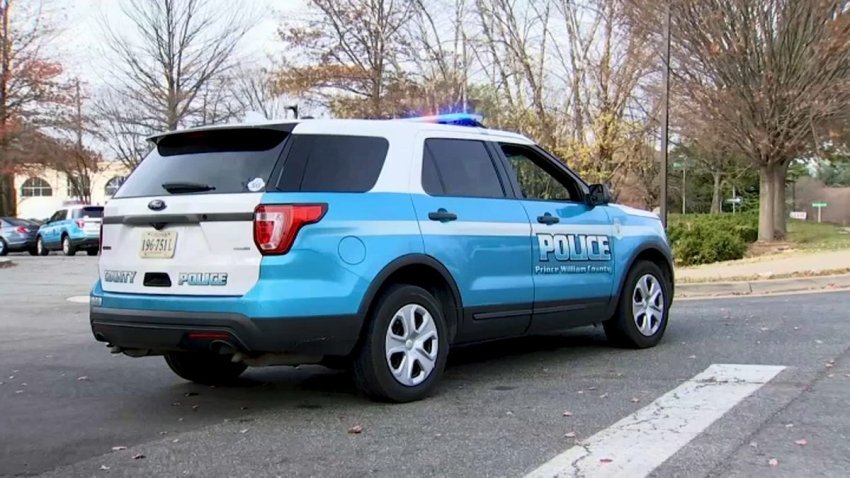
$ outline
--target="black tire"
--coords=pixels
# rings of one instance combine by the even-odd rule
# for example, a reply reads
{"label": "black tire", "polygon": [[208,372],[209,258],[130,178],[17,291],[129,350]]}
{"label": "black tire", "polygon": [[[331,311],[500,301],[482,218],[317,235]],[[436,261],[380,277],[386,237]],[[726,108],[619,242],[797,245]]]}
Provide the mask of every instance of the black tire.
{"label": "black tire", "polygon": [[[354,354],[352,368],[355,384],[362,393],[374,400],[401,403],[423,399],[431,394],[442,376],[449,350],[447,338],[448,332],[440,305],[429,292],[419,287],[410,285],[394,285],[381,296],[369,317],[362,343]],[[432,318],[437,334],[437,350],[434,366],[427,378],[417,385],[404,385],[394,378],[386,357],[386,340],[387,332],[396,314],[404,305],[414,304],[425,308]]]}
{"label": "black tire", "polygon": [[4,239],[0,238],[0,256],[6,256],[9,252],[8,248],[8,244],[6,243]]}
{"label": "black tire", "polygon": [[76,248],[71,242],[69,236],[65,235],[62,238],[62,251],[65,256],[74,256],[76,253]]}
{"label": "black tire", "polygon": [[88,256],[97,256],[98,254],[98,250],[96,249],[88,249],[86,252]]}
{"label": "black tire", "polygon": [[[604,329],[609,342],[613,345],[626,348],[648,348],[657,345],[663,336],[668,323],[669,309],[671,302],[670,287],[665,276],[659,266],[649,261],[640,261],[633,265],[626,278],[619,299],[617,308],[613,317],[603,323]],[[663,297],[659,301],[663,306],[657,328],[651,335],[642,334],[633,313],[633,300],[641,294],[637,291],[638,281],[648,275],[652,276],[661,288]],[[650,319],[644,314],[642,322]]]}
{"label": "black tire", "polygon": [[37,256],[38,255],[38,251],[37,247],[33,247],[29,249],[28,250],[29,255],[33,256]]}
{"label": "black tire", "polygon": [[196,383],[206,385],[226,385],[235,383],[238,378],[247,368],[245,364],[231,362],[232,356],[198,352],[168,352],[164,356],[166,362],[172,371],[181,378]]}
{"label": "black tire", "polygon": [[36,251],[37,255],[41,256],[45,256],[49,255],[50,251],[46,248],[44,244],[41,236],[38,236],[37,239]]}

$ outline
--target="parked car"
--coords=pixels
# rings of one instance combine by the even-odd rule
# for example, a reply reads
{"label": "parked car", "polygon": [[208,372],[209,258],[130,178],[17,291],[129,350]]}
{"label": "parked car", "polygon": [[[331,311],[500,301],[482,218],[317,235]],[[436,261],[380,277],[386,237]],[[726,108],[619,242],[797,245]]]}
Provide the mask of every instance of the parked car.
{"label": "parked car", "polygon": [[39,227],[36,240],[36,250],[38,255],[48,255],[50,251],[60,250],[67,256],[74,256],[78,250],[85,250],[88,255],[93,256],[98,254],[100,243],[100,232],[103,210],[103,206],[75,205],[58,210],[43,224]]}
{"label": "parked car", "polygon": [[99,278],[91,291],[90,321],[95,338],[130,356],[161,355],[178,377],[204,384],[232,382],[249,366],[321,363],[350,369],[360,390],[374,399],[402,402],[425,398],[440,380],[450,347],[481,341],[547,333],[578,326],[602,324],[611,343],[634,348],[653,347],[663,338],[674,285],[670,247],[657,214],[611,204],[607,186],[587,184],[559,160],[522,135],[480,128],[476,119],[460,115],[411,120],[311,120],[257,125],[209,127],[168,133],[152,138],[155,146],[107,205],[104,213]]}
{"label": "parked car", "polygon": [[0,256],[4,256],[11,252],[20,252],[27,251],[32,255],[36,255],[36,237],[39,226],[31,221],[24,219],[9,217],[0,217]]}

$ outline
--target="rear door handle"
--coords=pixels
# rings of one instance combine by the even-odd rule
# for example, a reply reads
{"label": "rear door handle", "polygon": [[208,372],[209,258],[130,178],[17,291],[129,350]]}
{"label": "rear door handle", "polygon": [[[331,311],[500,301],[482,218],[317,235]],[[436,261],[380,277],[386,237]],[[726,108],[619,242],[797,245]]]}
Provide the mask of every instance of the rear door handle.
{"label": "rear door handle", "polygon": [[436,221],[445,222],[457,220],[457,214],[449,212],[445,208],[440,208],[435,212],[428,212],[428,219]]}
{"label": "rear door handle", "polygon": [[540,223],[548,225],[554,224],[559,222],[559,218],[557,216],[553,216],[549,213],[548,212],[543,215],[537,217],[537,221]]}

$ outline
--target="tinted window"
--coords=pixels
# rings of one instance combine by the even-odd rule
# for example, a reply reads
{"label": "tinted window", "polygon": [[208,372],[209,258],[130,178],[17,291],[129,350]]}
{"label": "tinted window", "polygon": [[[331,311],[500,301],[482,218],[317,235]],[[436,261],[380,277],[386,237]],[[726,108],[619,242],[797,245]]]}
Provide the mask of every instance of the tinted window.
{"label": "tinted window", "polygon": [[249,191],[248,184],[257,177],[267,182],[282,149],[287,133],[282,131],[252,128],[244,129],[221,129],[173,134],[162,138],[155,149],[149,154],[127,179],[115,194],[116,198],[166,195],[171,194],[161,186],[166,183],[186,183],[209,186],[215,189],[190,193],[199,194],[254,192],[265,190],[255,181]]}
{"label": "tinted window", "polygon": [[30,222],[22,219],[14,218],[3,218],[2,221],[5,225],[15,227],[24,226],[28,226],[32,225]]}
{"label": "tinted window", "polygon": [[56,212],[55,212],[53,216],[50,219],[50,221],[58,221],[65,220],[66,218],[66,210],[60,210]]}
{"label": "tinted window", "polygon": [[72,219],[76,219],[88,217],[93,218],[99,218],[103,217],[103,207],[86,207],[75,209],[73,210]]}
{"label": "tinted window", "polygon": [[375,184],[382,169],[389,146],[386,139],[375,137],[329,135],[293,135],[290,150],[287,155],[278,185],[279,189],[283,191],[324,192],[364,192],[370,190]]}
{"label": "tinted window", "polygon": [[512,170],[511,174],[515,174],[523,197],[528,199],[562,201],[580,201],[580,196],[577,185],[568,178],[557,179],[565,175],[555,172],[554,167],[548,164],[548,160],[537,153],[533,149],[521,146],[508,144],[501,144],[502,151],[507,158]]}
{"label": "tinted window", "polygon": [[485,197],[501,198],[505,196],[503,189],[493,162],[484,143],[480,141],[449,139],[426,139],[423,159],[422,182],[423,188],[428,195],[437,196]]}

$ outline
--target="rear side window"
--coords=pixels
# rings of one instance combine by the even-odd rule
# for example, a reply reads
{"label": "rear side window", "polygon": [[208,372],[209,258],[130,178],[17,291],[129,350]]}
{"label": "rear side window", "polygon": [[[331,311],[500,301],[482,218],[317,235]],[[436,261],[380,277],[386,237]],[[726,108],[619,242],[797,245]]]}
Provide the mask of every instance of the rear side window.
{"label": "rear side window", "polygon": [[84,207],[77,209],[73,210],[72,219],[91,218],[103,218],[103,207]]}
{"label": "rear side window", "polygon": [[291,148],[288,152],[278,184],[278,190],[289,192],[366,192],[375,185],[385,162],[389,144],[385,138],[375,137],[331,135],[292,135]]}
{"label": "rear side window", "polygon": [[238,128],[234,129],[218,129],[174,134],[161,138],[157,146],[131,174],[116,193],[115,198],[169,195],[163,184],[184,184],[189,186],[181,189],[169,188],[177,194],[206,194],[252,192],[262,191],[281,152],[287,132],[277,130],[253,128]]}
{"label": "rear side window", "polygon": [[501,198],[506,196],[492,159],[484,143],[480,141],[452,139],[426,139],[423,158],[422,185],[426,193],[433,196],[447,196]]}

